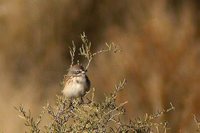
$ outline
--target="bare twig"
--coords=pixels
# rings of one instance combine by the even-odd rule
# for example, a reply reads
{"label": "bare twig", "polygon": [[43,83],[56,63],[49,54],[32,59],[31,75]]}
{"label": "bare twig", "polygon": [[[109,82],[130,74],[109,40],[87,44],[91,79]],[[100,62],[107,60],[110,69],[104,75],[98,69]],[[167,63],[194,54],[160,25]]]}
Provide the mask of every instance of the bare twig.
{"label": "bare twig", "polygon": [[200,129],[200,122],[197,118],[196,115],[193,115],[193,118],[197,126],[197,130],[199,133]]}
{"label": "bare twig", "polygon": [[119,51],[120,51],[114,43],[110,44],[106,43],[106,49],[103,49],[93,53],[91,51],[91,42],[88,40],[86,35],[84,34],[86,33],[82,33],[81,35],[81,39],[83,43],[81,47],[79,49],[79,55],[84,56],[88,61],[87,65],[86,66],[86,70],[87,70],[91,62],[94,57],[95,56],[99,54],[107,52],[112,51],[115,53]]}
{"label": "bare twig", "polygon": [[118,106],[112,110],[108,111],[110,112],[105,113],[105,116],[113,112],[121,107],[123,107],[126,103],[127,105],[128,101],[124,101],[126,102],[122,103]]}
{"label": "bare twig", "polygon": [[30,128],[31,132],[34,133],[40,133],[41,130],[40,130],[38,125],[40,124],[42,116],[41,118],[40,116],[37,120],[36,122],[31,115],[31,113],[29,109],[28,113],[25,111],[22,105],[18,106],[20,107],[15,107],[16,110],[20,112],[18,113],[21,113],[21,115],[19,115],[19,117],[25,120],[25,125]]}
{"label": "bare twig", "polygon": [[70,67],[72,67],[74,63],[75,54],[76,50],[76,47],[74,41],[72,41],[72,47],[69,47],[70,51],[71,60],[71,64]]}
{"label": "bare twig", "polygon": [[115,85],[116,92],[117,91],[121,91],[119,90],[123,89],[127,82],[127,80],[126,79],[122,79],[124,80],[120,81],[118,85]]}

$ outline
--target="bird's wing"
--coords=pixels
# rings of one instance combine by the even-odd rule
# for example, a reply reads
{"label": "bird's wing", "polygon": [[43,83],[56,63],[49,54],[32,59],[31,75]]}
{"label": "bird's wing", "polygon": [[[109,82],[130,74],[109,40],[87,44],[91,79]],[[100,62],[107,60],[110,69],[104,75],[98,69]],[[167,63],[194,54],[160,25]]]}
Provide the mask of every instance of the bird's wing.
{"label": "bird's wing", "polygon": [[70,81],[69,79],[72,78],[70,76],[66,75],[65,74],[62,84],[63,88],[64,87],[66,83]]}
{"label": "bird's wing", "polygon": [[88,77],[86,75],[86,81],[88,84],[88,86],[86,87],[86,91],[87,93],[90,89],[91,83]]}

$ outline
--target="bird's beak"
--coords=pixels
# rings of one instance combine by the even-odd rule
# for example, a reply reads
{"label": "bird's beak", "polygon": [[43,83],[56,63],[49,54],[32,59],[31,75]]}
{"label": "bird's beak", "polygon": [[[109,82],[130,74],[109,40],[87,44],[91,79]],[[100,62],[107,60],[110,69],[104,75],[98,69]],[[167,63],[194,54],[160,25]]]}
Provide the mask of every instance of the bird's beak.
{"label": "bird's beak", "polygon": [[83,74],[84,74],[87,72],[85,71],[80,72]]}

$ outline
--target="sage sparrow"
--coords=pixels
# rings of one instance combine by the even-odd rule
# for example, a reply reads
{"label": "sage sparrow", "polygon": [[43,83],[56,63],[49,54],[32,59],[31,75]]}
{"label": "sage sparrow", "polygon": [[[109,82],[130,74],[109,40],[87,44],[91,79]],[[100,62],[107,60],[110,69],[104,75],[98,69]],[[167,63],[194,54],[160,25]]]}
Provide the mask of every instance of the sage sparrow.
{"label": "sage sparrow", "polygon": [[76,65],[72,66],[69,70],[67,75],[65,76],[64,81],[64,89],[62,91],[63,95],[69,98],[75,98],[80,97],[82,98],[86,93],[87,92],[89,91],[90,87],[90,81],[86,74],[86,71],[83,66],[79,65]]}

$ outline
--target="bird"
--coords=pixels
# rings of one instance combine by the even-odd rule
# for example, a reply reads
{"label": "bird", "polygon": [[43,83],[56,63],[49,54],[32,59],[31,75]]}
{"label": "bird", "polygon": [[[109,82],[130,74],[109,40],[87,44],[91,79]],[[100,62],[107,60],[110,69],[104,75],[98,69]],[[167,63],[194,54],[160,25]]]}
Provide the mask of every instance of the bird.
{"label": "bird", "polygon": [[62,92],[64,96],[69,98],[71,99],[75,98],[79,98],[83,99],[82,98],[90,89],[90,84],[91,84],[89,79],[87,75],[86,74],[87,70],[85,70],[85,68],[81,65],[77,64],[75,65],[74,65],[70,67],[68,72],[64,79],[64,87],[62,91]]}

